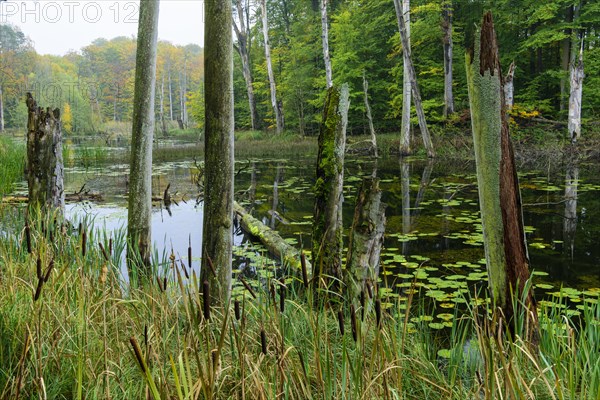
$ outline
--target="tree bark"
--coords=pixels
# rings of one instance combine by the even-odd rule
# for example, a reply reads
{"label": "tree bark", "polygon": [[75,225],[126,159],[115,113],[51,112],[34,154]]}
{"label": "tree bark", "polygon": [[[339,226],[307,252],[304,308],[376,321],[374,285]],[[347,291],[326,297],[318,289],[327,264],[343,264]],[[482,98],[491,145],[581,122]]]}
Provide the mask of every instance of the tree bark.
{"label": "tree bark", "polygon": [[372,176],[364,179],[356,201],[353,224],[350,232],[346,272],[347,286],[350,290],[351,298],[355,298],[362,290],[366,281],[376,282],[379,272],[380,255],[384,237],[386,219],[385,212],[386,205],[381,202],[381,191],[378,178]]}
{"label": "tree bark", "polygon": [[340,90],[335,87],[329,88],[326,96],[318,142],[318,153],[316,175],[314,216],[312,242],[312,254],[314,275],[319,281],[323,280],[327,287],[330,286],[331,278],[342,279],[342,235],[343,231],[342,218],[343,190],[343,173],[347,123],[349,103],[349,93],[348,84],[343,84]]}
{"label": "tree bark", "polygon": [[28,109],[27,158],[27,174],[29,206],[44,209],[57,209],[61,212],[64,211],[64,169],[62,153],[62,134],[59,108],[52,111],[48,109],[44,110],[38,106],[30,93],[27,93],[26,105]]}
{"label": "tree bark", "polygon": [[[231,293],[233,230],[234,150],[233,74],[232,4],[229,0],[211,1],[205,3],[205,56],[204,60],[205,70],[205,187],[201,280],[209,282],[211,299],[213,303],[227,304]],[[208,266],[211,261],[218,276],[214,276]]]}
{"label": "tree bark", "polygon": [[[241,59],[243,76],[245,81],[248,99],[252,130],[258,129],[258,115],[253,86],[253,78],[251,70],[250,53],[250,34],[249,27],[245,24],[244,10],[242,6],[242,0],[236,0],[236,5],[239,23],[239,29],[234,20],[233,25],[236,35],[238,44],[237,48]],[[246,14],[249,12],[246,8]]]}
{"label": "tree bark", "polygon": [[272,66],[268,30],[268,24],[266,0],[261,0],[261,8],[265,53],[270,88],[271,102],[276,121],[276,130],[277,134],[281,134],[283,132],[284,126],[281,103],[277,100],[276,86],[274,74]]}
{"label": "tree bark", "polygon": [[490,291],[495,312],[499,310],[509,329],[514,332],[513,317],[521,311],[513,309],[513,304],[519,304],[522,299],[526,308],[526,317],[530,331],[525,333],[534,343],[537,339],[537,320],[533,295],[527,283],[530,277],[528,255],[523,225],[521,199],[504,101],[502,76],[494,27],[491,12],[484,15],[480,36],[476,36],[475,47],[466,57],[466,65],[477,173],[480,206]]}
{"label": "tree bark", "polygon": [[514,73],[516,67],[514,61],[510,64],[508,72],[506,75],[504,85],[504,89],[505,103],[507,111],[513,108],[514,102]]}
{"label": "tree bark", "polygon": [[[403,58],[403,96],[401,120],[400,139],[400,155],[407,155],[411,154],[411,126],[410,122],[412,98],[412,91],[409,73],[408,65],[405,58]],[[406,48],[410,48],[411,33],[410,32],[410,0],[402,0],[402,2],[394,0],[394,2],[398,19],[402,14],[408,43]]]}
{"label": "tree bark", "polygon": [[363,70],[363,78],[364,100],[367,120],[368,120],[370,134],[371,136],[371,147],[375,158],[378,158],[378,152],[376,135],[374,127],[373,122],[370,105],[368,98],[368,83],[365,72]]}
{"label": "tree bark", "polygon": [[322,29],[321,34],[323,51],[325,68],[326,76],[326,82],[327,88],[331,88],[333,84],[332,77],[332,69],[329,49],[328,30],[328,13],[327,9],[328,5],[328,0],[320,0],[321,21]]}
{"label": "tree bark", "polygon": [[[561,42],[560,56],[561,58],[561,67],[564,72],[564,76],[561,77],[560,84],[560,111],[564,111],[567,89],[567,80],[566,76],[569,71],[569,66],[571,58],[572,37],[573,31],[570,27],[565,30],[566,37]],[[573,22],[574,12],[574,7],[572,4],[568,6],[567,5],[565,22],[569,24]]]}
{"label": "tree bark", "polygon": [[583,57],[582,50],[578,56],[578,61],[571,64],[570,73],[570,91],[569,104],[568,127],[569,137],[572,143],[574,143],[580,138],[581,132],[581,119],[582,99],[584,72]]}
{"label": "tree bark", "polygon": [[403,9],[400,3],[400,0],[394,0],[396,11],[399,30],[403,48],[403,55],[409,78],[413,97],[423,141],[425,147],[429,158],[435,157],[435,153],[427,125],[423,108],[415,70],[412,61],[409,36],[406,29],[405,21],[403,17]]}
{"label": "tree bark", "polygon": [[161,78],[161,82],[160,103],[160,113],[161,129],[162,135],[166,137],[167,136],[167,132],[165,120],[164,115],[164,74]]}
{"label": "tree bark", "polygon": [[[132,131],[131,156],[128,204],[128,263],[132,269],[139,260],[145,267],[150,267],[151,242],[152,182],[152,147],[155,124],[155,86],[159,8],[159,0],[147,0],[140,3],[138,30],[135,77]],[[149,273],[148,268],[144,272]]]}
{"label": "tree bark", "polygon": [[447,0],[443,5],[443,18],[442,22],[443,40],[444,66],[444,117],[447,118],[450,114],[454,113],[453,84],[453,50],[452,27],[452,20],[453,8],[451,0]]}

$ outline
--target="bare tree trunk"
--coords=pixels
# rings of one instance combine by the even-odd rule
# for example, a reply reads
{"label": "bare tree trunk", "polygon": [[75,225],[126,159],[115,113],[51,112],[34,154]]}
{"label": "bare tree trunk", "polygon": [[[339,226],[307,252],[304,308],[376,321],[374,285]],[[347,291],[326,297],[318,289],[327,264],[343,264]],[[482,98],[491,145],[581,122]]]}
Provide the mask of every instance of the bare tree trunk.
{"label": "bare tree trunk", "polygon": [[[232,1],[210,1],[205,3],[205,125],[205,186],[201,280],[209,283],[211,299],[213,303],[227,304],[231,293],[233,230],[234,121],[233,102],[233,45],[231,24],[232,18]],[[209,263],[214,266],[217,276],[212,273]]]}
{"label": "bare tree trunk", "polygon": [[514,102],[514,73],[516,67],[514,61],[510,64],[508,72],[505,78],[504,87],[505,104],[507,111],[513,108]]}
{"label": "bare tree trunk", "polygon": [[344,84],[340,90],[333,86],[328,89],[324,107],[318,142],[319,144],[316,175],[314,217],[312,241],[312,254],[314,274],[320,285],[321,279],[328,288],[332,282],[329,277],[342,279],[342,251],[343,247],[342,238],[343,229],[342,220],[343,188],[343,173],[347,123],[349,103],[349,92],[348,85]]}
{"label": "bare tree trunk", "polygon": [[408,69],[408,74],[410,81],[413,97],[424,145],[428,154],[428,157],[435,157],[435,153],[427,125],[423,108],[415,70],[412,60],[411,54],[409,37],[406,28],[405,21],[403,17],[403,9],[400,3],[400,0],[394,0],[399,28],[400,37],[402,42],[404,62]]}
{"label": "bare tree trunk", "polygon": [[64,208],[64,169],[62,153],[62,135],[59,108],[52,111],[48,109],[44,110],[38,107],[30,92],[27,95],[26,105],[28,109],[27,158],[27,174],[29,202],[30,207],[39,207],[43,209],[58,209],[62,212]]}
{"label": "bare tree trunk", "polygon": [[[535,303],[531,290],[527,283],[530,277],[528,252],[524,232],[520,192],[503,96],[502,77],[495,32],[491,13],[487,13],[484,17],[480,32],[476,37],[474,49],[466,55],[466,64],[475,154],[480,207],[490,290],[495,311],[500,310],[499,316],[504,320],[513,334],[524,334],[533,343],[537,343],[538,333]],[[522,311],[513,308],[513,304],[520,304],[523,299],[529,328],[528,332],[514,332],[513,317]]]}
{"label": "bare tree trunk", "polygon": [[442,22],[443,40],[444,66],[444,117],[447,118],[450,114],[454,113],[454,107],[453,90],[452,86],[453,82],[453,51],[452,28],[452,22],[453,6],[451,0],[447,0],[443,5],[443,18]]}
{"label": "bare tree trunk", "polygon": [[186,129],[188,128],[188,122],[187,99],[187,89],[188,91],[187,82],[187,55],[186,55],[184,60],[183,83],[183,87],[182,116],[183,122]]}
{"label": "bare tree trunk", "polygon": [[321,34],[323,51],[325,68],[326,76],[326,81],[327,89],[333,85],[332,78],[332,71],[330,55],[329,51],[328,30],[328,13],[327,8],[328,4],[328,0],[320,0],[321,21],[322,29]]}
{"label": "bare tree trunk", "polygon": [[363,80],[364,98],[366,114],[369,126],[370,136],[371,134],[371,146],[373,154],[376,159],[378,156],[377,140],[372,118],[371,110],[368,98],[368,82],[366,78],[366,74],[363,70]]}
{"label": "bare tree trunk", "polygon": [[160,111],[161,131],[163,136],[167,136],[167,132],[165,120],[164,115],[164,75],[162,75],[161,80],[160,102]]}
{"label": "bare tree trunk", "polygon": [[271,103],[276,120],[276,130],[277,134],[281,134],[283,132],[284,126],[281,104],[277,101],[276,85],[272,66],[268,33],[268,24],[266,0],[261,0],[261,7],[263,31],[265,52],[266,61],[270,87],[271,99]]}
{"label": "bare tree trunk", "polygon": [[[155,122],[155,89],[159,8],[159,0],[147,0],[140,3],[138,30],[136,62],[132,130],[131,155],[128,204],[128,262],[131,268],[135,266],[138,259],[145,267],[150,267],[151,241],[152,184],[152,147]],[[143,272],[149,274],[149,268]]]}
{"label": "bare tree trunk", "polygon": [[[409,155],[411,152],[411,125],[410,120],[411,114],[412,94],[412,90],[409,75],[408,65],[405,58],[403,58],[403,96],[401,120],[400,139],[400,155]],[[397,15],[403,15],[404,24],[408,40],[407,48],[410,48],[411,33],[410,32],[410,0],[402,0],[402,5],[399,1],[395,1],[396,11]]]}
{"label": "bare tree trunk", "polygon": [[5,121],[4,118],[4,108],[3,93],[2,86],[0,83],[0,132],[4,132]]}
{"label": "bare tree trunk", "polygon": [[363,179],[362,186],[357,197],[352,228],[350,232],[346,272],[346,278],[347,286],[350,290],[351,298],[355,298],[362,290],[366,281],[376,282],[379,275],[380,254],[383,242],[386,222],[385,213],[386,205],[381,202],[381,191],[378,178],[372,176]]}
{"label": "bare tree trunk", "polygon": [[[567,37],[561,40],[561,67],[564,73],[560,81],[560,111],[564,111],[567,97],[567,78],[566,76],[569,71],[569,67],[572,51],[572,36],[573,30],[569,28],[564,31]],[[567,6],[565,23],[572,23],[574,15],[574,6],[572,5]]]}
{"label": "bare tree trunk", "polygon": [[[253,79],[251,70],[250,55],[250,33],[249,28],[245,21],[244,13],[244,9],[242,6],[242,0],[236,0],[236,5],[240,27],[238,28],[237,24],[233,20],[233,26],[236,33],[238,44],[237,48],[242,62],[242,70],[246,86],[248,99],[252,130],[258,129],[258,115],[255,97],[254,98]],[[250,11],[246,8],[245,12],[247,15]]]}
{"label": "bare tree trunk", "polygon": [[173,109],[172,90],[172,84],[171,75],[170,62],[168,65],[168,79],[169,99],[170,119],[172,121],[174,120]]}
{"label": "bare tree trunk", "polygon": [[583,56],[582,48],[579,54],[578,61],[571,64],[570,75],[570,91],[569,104],[568,127],[569,136],[573,144],[580,138],[581,132],[581,119],[582,97],[584,73]]}

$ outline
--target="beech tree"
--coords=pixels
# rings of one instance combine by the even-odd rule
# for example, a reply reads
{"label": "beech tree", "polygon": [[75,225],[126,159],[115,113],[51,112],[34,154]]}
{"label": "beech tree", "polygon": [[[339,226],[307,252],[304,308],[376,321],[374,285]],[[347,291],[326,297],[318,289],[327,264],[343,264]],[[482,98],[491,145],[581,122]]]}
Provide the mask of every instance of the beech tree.
{"label": "beech tree", "polygon": [[267,11],[266,0],[261,0],[261,6],[262,26],[264,41],[264,47],[269,83],[270,89],[271,105],[273,109],[276,121],[276,130],[277,134],[282,134],[284,127],[284,120],[282,107],[279,101],[278,102],[276,85],[271,58],[271,52],[269,40],[269,29]]}
{"label": "beech tree", "polygon": [[127,237],[129,246],[128,257],[130,263],[138,258],[146,266],[150,266],[152,193],[152,147],[155,122],[154,110],[157,44],[159,5],[159,0],[145,0],[140,3],[136,61],[131,150],[128,205],[128,226]]}
{"label": "beech tree", "polygon": [[214,0],[205,3],[205,163],[202,256],[201,280],[208,283],[212,303],[227,304],[231,291],[233,230],[234,148],[233,76],[233,43],[231,23],[232,17],[232,7],[231,0]]}

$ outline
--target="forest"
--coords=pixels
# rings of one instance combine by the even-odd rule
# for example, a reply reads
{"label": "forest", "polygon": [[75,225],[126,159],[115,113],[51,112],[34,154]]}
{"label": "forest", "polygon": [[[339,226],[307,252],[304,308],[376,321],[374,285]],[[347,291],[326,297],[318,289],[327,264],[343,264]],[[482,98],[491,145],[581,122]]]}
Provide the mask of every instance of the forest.
{"label": "forest", "polygon": [[140,0],[136,35],[101,38],[63,55],[39,55],[26,31],[9,23],[0,24],[0,399],[486,399],[598,399],[600,388],[600,36],[600,1],[580,0],[210,0],[203,2],[204,43],[180,44],[162,40],[159,21],[169,1]]}

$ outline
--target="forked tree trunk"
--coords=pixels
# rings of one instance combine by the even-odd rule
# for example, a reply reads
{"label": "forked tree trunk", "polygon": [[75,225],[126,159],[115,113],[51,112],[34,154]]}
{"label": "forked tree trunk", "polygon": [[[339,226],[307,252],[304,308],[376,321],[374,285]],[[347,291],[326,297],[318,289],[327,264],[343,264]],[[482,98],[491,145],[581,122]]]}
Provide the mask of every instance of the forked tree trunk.
{"label": "forked tree trunk", "polygon": [[27,174],[29,202],[30,207],[38,207],[42,209],[53,209],[64,210],[64,170],[62,152],[62,136],[60,116],[60,111],[56,109],[52,111],[48,109],[44,110],[38,107],[30,92],[27,94],[26,104],[28,109],[27,158]]}
{"label": "forked tree trunk", "polygon": [[[134,267],[139,260],[146,267],[150,267],[151,241],[152,182],[152,147],[155,124],[155,86],[159,8],[159,0],[145,0],[140,5],[135,76],[132,128],[131,158],[129,183],[128,210],[128,222],[127,239],[129,244],[127,257],[130,268]],[[147,268],[146,273],[151,272]]]}
{"label": "forked tree trunk", "polygon": [[277,134],[281,134],[283,132],[284,126],[281,103],[277,100],[276,86],[274,74],[272,66],[268,30],[268,24],[266,0],[261,0],[261,9],[264,41],[265,55],[270,88],[271,102],[276,121],[276,130]]}
{"label": "forked tree trunk", "polygon": [[581,50],[577,62],[572,63],[570,71],[570,91],[569,104],[568,127],[569,136],[572,143],[574,143],[580,138],[581,132],[581,119],[582,99],[584,72],[583,55]]}
{"label": "forked tree trunk", "polygon": [[429,157],[435,157],[435,153],[426,121],[424,111],[422,105],[421,97],[417,81],[417,77],[412,60],[411,54],[409,37],[406,28],[405,21],[403,17],[403,9],[400,3],[400,0],[394,0],[395,5],[400,36],[402,42],[404,62],[407,67],[414,103],[425,148]]}
{"label": "forked tree trunk", "polygon": [[312,254],[314,273],[315,278],[329,286],[331,282],[328,277],[342,279],[342,235],[343,231],[342,218],[343,190],[343,173],[347,123],[348,119],[349,97],[348,84],[343,84],[340,91],[335,87],[330,87],[327,91],[318,141],[318,153],[316,175],[314,216],[312,240]]}
{"label": "forked tree trunk", "polygon": [[[209,282],[211,301],[215,303],[227,304],[231,291],[233,230],[234,123],[233,100],[233,47],[231,23],[232,19],[232,1],[207,1],[205,5],[205,130],[205,188],[201,280]],[[209,263],[214,266],[217,276],[212,273]]]}
{"label": "forked tree trunk", "polygon": [[516,67],[514,61],[510,64],[508,72],[506,75],[504,85],[504,89],[505,103],[507,111],[512,109],[514,102],[514,73]]}
{"label": "forked tree trunk", "polygon": [[325,68],[326,76],[326,81],[327,89],[333,85],[332,78],[332,71],[330,55],[329,49],[328,32],[328,13],[327,9],[328,5],[328,0],[320,0],[321,21],[322,29],[321,34]]}
{"label": "forked tree trunk", "polygon": [[453,50],[452,27],[452,18],[453,8],[451,0],[447,0],[443,6],[443,18],[442,22],[443,40],[444,66],[444,117],[447,118],[450,114],[454,113],[454,107],[453,90],[452,86],[453,82]]}
{"label": "forked tree trunk", "polygon": [[381,191],[378,178],[372,176],[364,179],[359,193],[357,197],[352,228],[350,232],[346,271],[346,282],[350,292],[351,298],[355,298],[362,290],[366,281],[376,282],[379,272],[380,255],[384,236],[386,219],[385,214],[386,205],[381,202]]}
{"label": "forked tree trunk", "polygon": [[378,156],[377,140],[372,118],[371,109],[368,98],[368,83],[365,72],[363,70],[363,79],[364,99],[366,115],[368,121],[371,138],[371,146],[373,154],[376,159]]}
{"label": "forked tree trunk", "polygon": [[521,311],[513,309],[513,304],[521,304],[519,300],[524,300],[526,320],[530,329],[526,334],[535,342],[537,338],[537,321],[534,299],[527,283],[530,277],[528,255],[523,225],[521,199],[508,124],[508,120],[504,105],[502,76],[494,27],[491,12],[484,15],[480,33],[476,37],[474,49],[466,57],[467,78],[469,94],[479,193],[479,199],[490,291],[495,312],[499,311],[513,333],[513,317]]}

